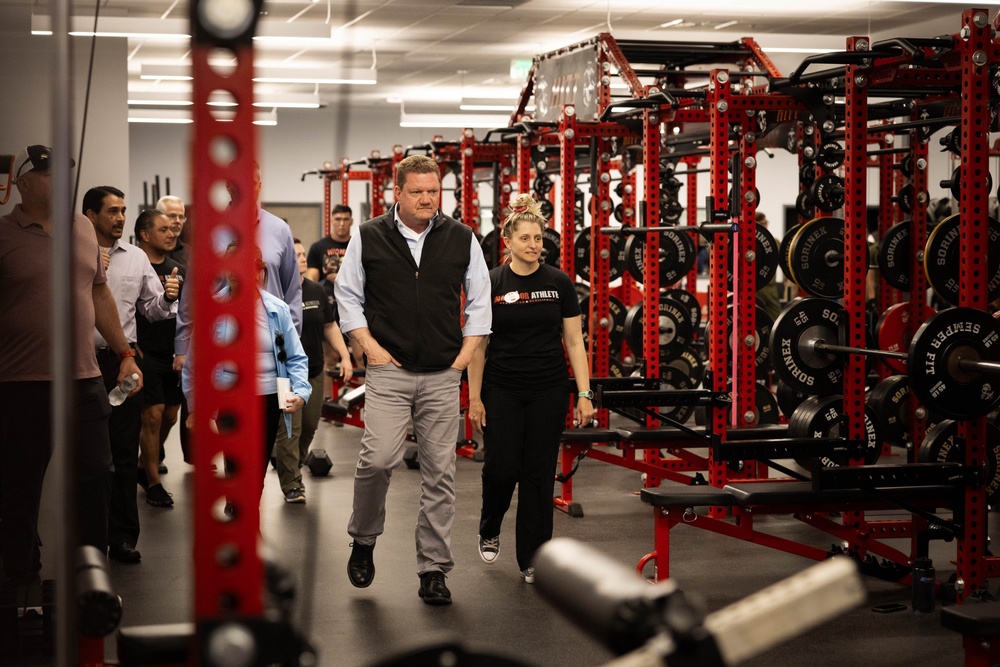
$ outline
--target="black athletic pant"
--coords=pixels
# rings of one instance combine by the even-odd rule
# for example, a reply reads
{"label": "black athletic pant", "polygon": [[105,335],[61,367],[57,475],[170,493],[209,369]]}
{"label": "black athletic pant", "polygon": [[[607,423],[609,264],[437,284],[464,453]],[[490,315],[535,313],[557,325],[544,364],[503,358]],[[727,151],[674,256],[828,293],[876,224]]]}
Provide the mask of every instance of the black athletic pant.
{"label": "black athletic pant", "polygon": [[[47,381],[32,382],[0,382],[0,518],[0,545],[6,577],[16,580],[24,580],[35,576],[41,567],[37,527],[43,480],[52,452],[51,427],[51,383]],[[74,453],[70,465],[77,510],[71,522],[77,533],[77,543],[92,545],[105,552],[107,548],[107,520],[111,483],[111,458],[107,426],[110,409],[100,377],[74,382],[76,414],[69,430]]]}
{"label": "black athletic pant", "polygon": [[[137,502],[137,466],[141,425],[142,392],[140,391],[118,406],[112,407],[108,425],[114,470],[108,526],[108,540],[111,545],[116,546],[126,543],[134,547],[138,541],[140,530]],[[111,349],[106,348],[97,350],[97,358],[106,391],[110,392],[118,383],[121,360],[119,355]],[[136,357],[136,361],[141,364],[140,358]]]}
{"label": "black athletic pant", "polygon": [[487,423],[484,433],[485,457],[482,471],[483,501],[480,525],[480,537],[489,538],[499,535],[504,515],[509,507],[515,486],[519,489],[516,522],[516,554],[519,570],[528,568],[537,549],[552,537],[554,480],[561,434],[565,427],[568,399],[565,384],[554,387],[514,391],[485,386],[482,393]]}

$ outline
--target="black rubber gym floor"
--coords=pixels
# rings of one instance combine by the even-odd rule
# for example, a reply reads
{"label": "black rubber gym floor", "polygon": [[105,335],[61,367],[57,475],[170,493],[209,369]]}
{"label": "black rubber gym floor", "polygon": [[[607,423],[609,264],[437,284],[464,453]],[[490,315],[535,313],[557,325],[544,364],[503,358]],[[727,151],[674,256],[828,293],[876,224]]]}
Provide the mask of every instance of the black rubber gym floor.
{"label": "black rubber gym floor", "polygon": [[[506,656],[536,667],[584,667],[602,665],[613,658],[612,653],[569,623],[520,578],[513,556],[513,507],[504,528],[500,558],[494,565],[483,564],[477,552],[481,464],[460,457],[457,475],[458,501],[452,541],[457,566],[447,579],[455,604],[443,607],[428,607],[418,597],[413,538],[420,474],[401,466],[394,474],[388,500],[387,526],[375,549],[376,577],[370,589],[351,588],[345,573],[350,539],[346,532],[360,431],[352,427],[336,428],[323,423],[313,445],[327,450],[334,464],[329,478],[306,479],[308,503],[288,506],[281,496],[275,471],[269,471],[261,506],[263,539],[271,555],[300,579],[297,620],[319,650],[321,666],[363,667],[419,645],[450,637],[481,651]],[[909,610],[909,589],[866,577],[870,597],[867,605],[749,663],[755,665],[808,665],[812,667],[855,665],[962,666],[961,637],[940,627],[940,605],[933,614],[915,614]],[[142,562],[136,566],[111,562],[112,582],[123,599],[125,626],[190,621],[193,607],[191,526],[193,469],[181,462],[175,434],[170,437],[166,462],[171,470],[162,480],[177,504],[170,510],[147,506],[139,489]],[[672,532],[671,574],[683,591],[700,596],[712,611],[809,566],[813,561],[681,525]],[[555,535],[577,538],[631,567],[653,547],[652,510],[638,499],[639,473],[587,459],[577,473],[575,495],[586,515],[576,519],[556,511]],[[826,548],[835,540],[786,517],[758,517],[758,526]],[[955,554],[954,545],[934,542],[931,553],[940,579],[946,578]],[[896,613],[875,613],[872,606],[901,602],[908,607]],[[51,555],[43,550],[43,578],[51,576]],[[42,537],[51,545],[54,539],[43,516]],[[114,641],[107,641],[107,656],[115,658]],[[51,518],[51,501],[43,511]],[[316,569],[306,568],[311,557]]]}

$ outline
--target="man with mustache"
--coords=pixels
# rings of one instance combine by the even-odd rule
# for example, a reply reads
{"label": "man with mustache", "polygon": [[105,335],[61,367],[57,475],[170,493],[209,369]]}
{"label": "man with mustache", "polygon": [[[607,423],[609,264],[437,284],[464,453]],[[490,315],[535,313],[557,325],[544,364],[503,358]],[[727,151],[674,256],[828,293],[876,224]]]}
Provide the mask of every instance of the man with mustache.
{"label": "man with mustache", "polygon": [[[124,192],[111,186],[99,186],[89,190],[84,196],[82,210],[94,226],[109,287],[115,300],[122,329],[135,355],[137,334],[136,313],[140,312],[150,323],[176,316],[180,280],[174,274],[161,283],[145,253],[138,248],[121,240],[125,222]],[[114,469],[108,527],[109,557],[125,563],[139,563],[142,554],[135,548],[139,534],[139,524],[137,502],[137,463],[141,425],[142,396],[140,392],[128,397],[121,405],[113,407],[108,423]],[[98,362],[106,389],[109,393],[117,384],[120,357],[95,329],[94,338]]]}

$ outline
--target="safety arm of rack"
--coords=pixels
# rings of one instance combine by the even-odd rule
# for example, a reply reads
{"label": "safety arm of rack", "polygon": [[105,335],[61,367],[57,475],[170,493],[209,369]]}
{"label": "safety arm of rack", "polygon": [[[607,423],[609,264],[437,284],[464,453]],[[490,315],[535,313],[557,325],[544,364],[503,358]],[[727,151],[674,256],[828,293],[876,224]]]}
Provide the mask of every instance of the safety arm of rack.
{"label": "safety arm of rack", "polygon": [[946,37],[930,38],[891,38],[873,43],[872,50],[880,50],[886,48],[899,47],[909,56],[915,60],[921,60],[924,56],[922,47],[939,48],[952,48],[954,45],[954,39],[950,36]]}
{"label": "safety arm of rack", "polygon": [[404,150],[404,157],[408,157],[412,152],[420,151],[424,151],[424,154],[428,154],[433,150],[433,146],[429,142],[424,144],[407,146]]}
{"label": "safety arm of rack", "polygon": [[[840,51],[822,54],[815,54],[804,58],[797,68],[785,79],[773,79],[771,87],[773,91],[783,87],[793,86],[799,84],[806,69],[812,64],[862,64],[868,60],[881,57],[891,57],[896,54],[892,51]],[[834,78],[842,74],[841,70],[836,68],[823,72],[829,74],[828,78]]]}
{"label": "safety arm of rack", "polygon": [[612,113],[615,108],[625,106],[639,108],[649,108],[660,107],[664,105],[676,106],[678,102],[677,98],[668,92],[661,89],[656,92],[652,92],[645,98],[639,98],[617,101],[609,105],[604,111],[601,116],[601,121],[604,122],[611,120]]}

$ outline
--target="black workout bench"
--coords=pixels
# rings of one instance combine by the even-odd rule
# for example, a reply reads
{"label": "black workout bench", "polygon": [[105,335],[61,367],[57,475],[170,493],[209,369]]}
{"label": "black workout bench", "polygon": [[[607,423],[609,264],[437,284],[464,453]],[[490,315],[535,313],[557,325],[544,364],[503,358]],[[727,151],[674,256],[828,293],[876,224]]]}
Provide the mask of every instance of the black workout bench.
{"label": "black workout bench", "polygon": [[[826,550],[754,529],[753,518],[759,514],[786,514],[850,544],[852,548],[898,563],[909,563],[912,558],[879,540],[914,537],[911,520],[889,520],[867,523],[864,531],[839,523],[828,514],[898,509],[924,513],[960,507],[962,485],[943,482],[945,476],[941,474],[942,483],[923,485],[869,488],[830,488],[817,491],[817,482],[787,480],[738,482],[719,488],[704,486],[667,486],[641,489],[641,499],[654,508],[654,550],[640,561],[639,570],[650,560],[656,560],[658,581],[669,577],[670,530],[681,523],[816,560],[823,560],[830,554]],[[708,514],[696,512],[696,508],[711,508]],[[952,469],[937,465],[935,470]],[[881,466],[863,466],[872,470]]]}
{"label": "black workout bench", "polygon": [[364,423],[361,413],[364,406],[366,385],[350,388],[339,397],[332,400],[324,401],[321,414],[324,420],[338,422],[362,428]]}
{"label": "black workout bench", "polygon": [[[583,510],[580,504],[573,501],[572,478],[581,460],[586,457],[645,473],[654,485],[662,478],[685,485],[706,484],[703,476],[686,474],[708,470],[708,458],[689,450],[709,447],[708,435],[704,427],[698,427],[691,433],[674,428],[650,429],[638,429],[624,428],[610,429],[577,428],[564,431],[561,440],[560,470],[557,479],[561,484],[560,495],[554,498],[555,507],[575,517],[583,517]],[[788,428],[782,425],[763,425],[727,431],[727,438],[735,442],[751,441],[782,436]],[[636,450],[656,450],[655,456],[637,458]],[[621,455],[606,451],[605,446],[620,449]],[[670,458],[660,457],[660,449],[669,452]]]}

